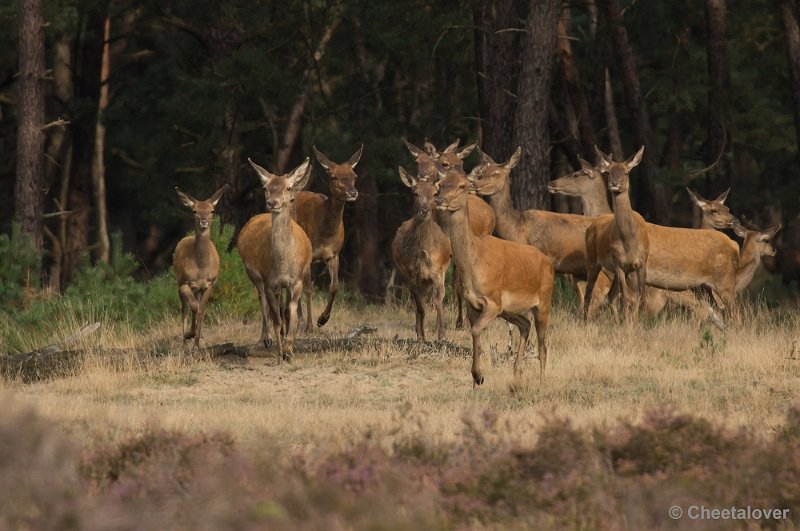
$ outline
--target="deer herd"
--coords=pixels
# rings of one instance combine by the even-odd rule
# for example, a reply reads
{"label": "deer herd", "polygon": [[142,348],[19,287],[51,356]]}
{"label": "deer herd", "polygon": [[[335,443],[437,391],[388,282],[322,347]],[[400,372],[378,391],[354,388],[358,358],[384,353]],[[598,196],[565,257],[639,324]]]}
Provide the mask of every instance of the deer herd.
{"label": "deer herd", "polygon": [[[776,254],[770,242],[781,225],[763,231],[744,227],[724,204],[729,191],[709,201],[688,190],[691,199],[703,215],[700,228],[676,228],[649,223],[632,208],[629,191],[631,172],[643,158],[644,146],[628,160],[619,162],[595,147],[597,165],[579,158],[581,169],[551,182],[547,191],[580,198],[584,215],[516,209],[511,200],[510,175],[522,155],[519,147],[506,162],[496,162],[473,143],[462,148],[457,141],[440,151],[426,139],[422,149],[403,139],[416,164],[416,173],[399,166],[400,181],[414,193],[414,215],[398,228],[391,245],[392,258],[415,303],[417,339],[425,341],[426,302],[432,298],[435,310],[437,339],[445,340],[444,305],[446,273],[452,262],[457,311],[456,327],[461,327],[463,298],[473,343],[472,377],[475,388],[485,382],[481,365],[483,331],[499,316],[519,330],[520,338],[513,369],[518,376],[532,327],[536,333],[541,379],[547,362],[547,334],[556,272],[567,275],[580,294],[580,313],[588,320],[606,301],[617,315],[617,298],[628,324],[636,320],[641,307],[649,315],[659,313],[669,300],[724,329],[738,293],[749,284],[763,256]],[[321,328],[329,319],[338,284],[339,254],[344,242],[343,206],[357,199],[355,168],[363,152],[363,145],[344,163],[336,164],[314,147],[315,158],[328,175],[331,196],[303,191],[310,179],[312,164],[308,158],[292,171],[279,176],[249,160],[262,184],[269,212],[250,218],[235,242],[246,272],[258,294],[262,314],[260,344],[270,349],[273,339],[282,358],[290,359],[299,323],[311,330],[311,262],[325,263],[330,277],[328,300],[316,323]],[[224,191],[224,187],[202,202],[175,188],[182,203],[194,211],[195,233],[178,242],[173,263],[181,303],[183,338],[199,346],[204,313],[219,272],[219,257],[209,232],[215,207]],[[481,161],[467,174],[463,162],[477,148]],[[741,247],[719,230],[731,228],[743,241]],[[303,294],[306,301],[304,324],[301,315]]]}

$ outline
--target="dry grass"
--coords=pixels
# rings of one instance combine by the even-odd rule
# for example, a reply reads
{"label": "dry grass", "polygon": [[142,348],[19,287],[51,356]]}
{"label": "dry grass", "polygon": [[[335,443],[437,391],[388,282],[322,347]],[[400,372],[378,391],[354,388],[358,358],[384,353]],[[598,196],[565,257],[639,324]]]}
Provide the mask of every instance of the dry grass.
{"label": "dry grass", "polygon": [[[186,432],[225,431],[245,446],[270,434],[288,448],[344,448],[363,437],[366,431],[389,429],[409,408],[428,434],[445,442],[463,430],[463,419],[490,410],[502,416],[523,439],[554,414],[570,418],[575,426],[607,424],[619,419],[637,420],[647,408],[663,404],[732,426],[745,425],[767,433],[782,423],[800,385],[800,355],[791,352],[798,333],[798,317],[772,311],[748,312],[725,334],[709,331],[680,316],[634,326],[615,325],[606,318],[585,325],[569,311],[561,309],[554,313],[549,334],[550,355],[544,384],[538,383],[538,360],[527,358],[524,379],[515,380],[506,350],[507,326],[498,320],[486,335],[487,346],[496,345],[499,352],[495,365],[487,358],[484,389],[472,391],[468,356],[439,353],[434,346],[414,350],[367,340],[363,350],[297,354],[293,363],[280,362],[277,357],[249,358],[241,364],[199,359],[186,353],[179,341],[179,316],[143,337],[107,323],[100,337],[92,337],[84,346],[120,347],[167,351],[169,355],[151,362],[112,363],[98,354],[89,355],[73,376],[31,384],[4,382],[6,398],[20,405],[33,405],[40,414],[88,442],[116,440],[149,426]],[[413,338],[413,314],[406,308],[388,310],[381,307],[346,305],[340,300],[327,327],[314,333],[322,337],[341,337],[358,324],[375,325],[381,338]],[[211,308],[205,336],[209,344],[231,341],[250,345],[259,337],[258,322],[240,323],[217,317]],[[66,336],[78,326],[68,320],[46,328],[35,341]],[[448,340],[469,347],[469,332],[449,330]]]}

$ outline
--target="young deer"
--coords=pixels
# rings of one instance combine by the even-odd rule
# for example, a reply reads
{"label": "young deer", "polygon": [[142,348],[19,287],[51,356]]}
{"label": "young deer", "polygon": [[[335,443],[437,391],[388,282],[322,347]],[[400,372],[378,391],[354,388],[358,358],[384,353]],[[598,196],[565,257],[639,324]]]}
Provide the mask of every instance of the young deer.
{"label": "young deer", "polygon": [[[247,273],[258,291],[262,313],[262,330],[259,342],[269,349],[268,315],[272,322],[278,350],[286,360],[291,356],[297,325],[297,308],[303,288],[310,290],[310,267],[312,256],[311,244],[305,232],[291,217],[292,204],[298,191],[307,185],[310,177],[310,162],[308,158],[300,165],[286,175],[275,175],[248,159],[261,179],[270,213],[258,215],[250,219],[238,236],[237,247]],[[281,337],[283,315],[280,306],[281,290],[285,288],[289,293],[288,323],[286,327],[286,341],[284,346]]]}
{"label": "young deer", "polygon": [[775,248],[769,243],[781,227],[780,225],[762,231],[755,229],[748,229],[743,226],[736,220],[733,224],[733,228],[735,233],[744,239],[741,247],[735,285],[735,292],[738,293],[748,286],[760,264],[762,256],[774,256],[776,252]]}
{"label": "young deer", "polygon": [[[403,137],[403,141],[417,163],[417,181],[434,181],[439,179],[437,172],[436,163],[440,162],[444,168],[452,168],[463,171],[463,161],[476,147],[477,143],[471,144],[457,151],[460,142],[458,139],[439,153],[433,144],[426,139],[424,145],[424,150],[412,144]],[[487,203],[472,193],[468,198],[470,206],[469,226],[475,235],[491,235],[494,229],[496,220],[494,211]],[[452,285],[457,309],[456,328],[462,328],[463,324],[462,302],[458,286],[459,278],[457,268],[454,267]],[[433,216],[441,227],[442,213],[436,211]]]}
{"label": "young deer", "polygon": [[449,236],[453,252],[453,261],[461,273],[461,288],[463,297],[467,303],[467,314],[470,322],[473,342],[472,374],[475,388],[485,382],[481,366],[481,337],[486,326],[498,316],[518,327],[521,339],[514,365],[515,374],[520,375],[522,355],[528,342],[531,325],[529,314],[533,312],[533,320],[537,333],[540,368],[540,378],[543,378],[547,358],[546,335],[552,300],[554,273],[550,260],[536,248],[490,236],[475,236],[468,226],[470,182],[463,171],[451,168],[440,173],[442,179],[433,204],[443,213],[442,222],[444,231]]}
{"label": "young deer", "polygon": [[641,160],[644,150],[644,145],[636,154],[625,162],[615,162],[603,153],[597,150],[601,160],[600,169],[608,175],[608,188],[612,195],[614,213],[596,218],[587,229],[585,238],[587,270],[587,283],[584,306],[585,318],[591,305],[592,292],[601,269],[612,272],[622,295],[625,311],[625,318],[629,321],[638,314],[639,305],[644,300],[647,272],[647,262],[650,249],[650,243],[647,224],[641,215],[634,211],[630,204],[629,189],[629,173]]}
{"label": "young deer", "polygon": [[[225,185],[204,201],[197,200],[176,187],[175,191],[183,204],[194,211],[195,233],[180,240],[176,247],[173,258],[173,266],[177,280],[179,297],[181,302],[182,330],[184,342],[194,338],[194,347],[199,348],[203,320],[207,304],[219,272],[219,258],[218,253],[211,239],[211,226],[215,207],[225,190]],[[191,328],[187,331],[188,312],[190,308],[192,313]]]}
{"label": "young deer", "polygon": [[[345,232],[343,220],[344,204],[357,200],[358,192],[355,187],[357,176],[354,170],[360,159],[363,151],[363,145],[343,164],[335,164],[314,146],[314,151],[318,161],[328,174],[330,183],[330,198],[323,194],[304,191],[298,192],[296,198],[296,221],[304,230],[312,244],[312,261],[325,263],[330,278],[328,302],[325,308],[316,321],[318,327],[324,326],[329,319],[334,299],[338,291],[339,254],[344,243]],[[312,316],[311,305],[311,288],[307,292],[307,329],[311,329]]]}
{"label": "young deer", "polygon": [[397,270],[404,279],[416,305],[416,333],[419,340],[425,341],[424,319],[425,315],[425,305],[428,294],[433,290],[433,300],[436,313],[437,336],[440,341],[445,339],[443,319],[443,301],[445,293],[445,274],[451,260],[451,245],[448,238],[433,218],[432,211],[434,197],[439,187],[437,181],[420,181],[412,176],[401,166],[399,172],[402,182],[415,193],[415,212],[414,217],[404,222],[398,229],[392,242],[392,256]]}

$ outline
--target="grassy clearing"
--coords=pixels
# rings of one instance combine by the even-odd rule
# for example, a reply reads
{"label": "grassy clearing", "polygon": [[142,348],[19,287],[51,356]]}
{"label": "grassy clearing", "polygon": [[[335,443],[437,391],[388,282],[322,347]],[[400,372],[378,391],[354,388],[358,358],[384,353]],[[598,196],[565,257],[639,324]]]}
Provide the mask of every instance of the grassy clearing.
{"label": "grassy clearing", "polygon": [[[545,383],[538,384],[538,360],[527,357],[524,378],[515,380],[506,348],[508,335],[505,324],[497,320],[487,335],[487,343],[496,353],[494,366],[487,358],[486,383],[480,391],[472,391],[469,370],[469,333],[450,329],[447,339],[465,347],[465,355],[442,354],[433,346],[411,350],[367,340],[362,350],[298,354],[292,364],[281,362],[275,357],[251,358],[241,365],[190,357],[178,340],[179,326],[177,315],[141,333],[106,321],[100,336],[86,340],[90,353],[95,346],[158,350],[170,354],[151,362],[109,363],[101,354],[89,355],[73,376],[27,385],[15,381],[2,384],[17,400],[35,405],[41,414],[72,430],[85,426],[95,433],[122,434],[146,424],[191,432],[221,430],[234,434],[239,441],[256,441],[266,433],[290,445],[324,444],[348,445],[367,430],[390,424],[399,411],[410,406],[437,437],[447,440],[461,429],[461,415],[493,410],[521,429],[535,430],[544,418],[555,413],[568,416],[577,427],[638,419],[645,409],[666,404],[730,426],[749,426],[768,432],[779,427],[800,386],[800,355],[792,350],[798,334],[798,318],[792,313],[775,310],[749,311],[725,335],[702,327],[679,315],[632,327],[616,325],[605,318],[586,324],[575,319],[571,309],[556,310],[549,333],[550,354]],[[357,325],[368,324],[378,327],[377,337],[413,338],[413,314],[405,307],[389,310],[376,306],[338,304],[334,318],[324,329],[313,331],[317,337],[341,337]],[[206,334],[208,344],[232,341],[238,344],[254,344],[259,334],[257,315],[248,320],[222,318],[212,309]],[[40,346],[70,334],[80,324],[68,315],[28,336],[30,344]],[[321,307],[323,299],[318,295],[314,307]]]}

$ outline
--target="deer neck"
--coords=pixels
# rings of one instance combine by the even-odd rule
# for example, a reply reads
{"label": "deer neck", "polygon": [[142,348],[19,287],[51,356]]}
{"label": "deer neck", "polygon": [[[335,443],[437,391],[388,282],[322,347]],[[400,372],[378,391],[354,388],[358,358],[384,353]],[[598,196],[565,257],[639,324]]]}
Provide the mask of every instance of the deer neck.
{"label": "deer neck", "polygon": [[325,201],[322,215],[323,217],[320,227],[320,231],[323,237],[332,235],[337,233],[338,229],[343,217],[345,203],[346,202],[336,198],[332,193]]}
{"label": "deer neck", "polygon": [[468,217],[468,207],[466,203],[463,209],[452,211],[442,211],[441,219],[444,231],[450,240],[452,252],[453,261],[456,267],[468,277],[473,268],[473,264],[476,254],[474,236],[469,228]]}
{"label": "deer neck", "polygon": [[709,216],[707,216],[703,213],[701,216],[701,221],[700,228],[703,229],[710,229],[714,230],[715,228],[713,222]]}
{"label": "deer neck", "polygon": [[271,256],[272,266],[274,270],[278,271],[280,267],[294,255],[294,250],[295,244],[292,224],[291,209],[285,208],[279,212],[272,212],[271,244]]}
{"label": "deer neck", "polygon": [[743,243],[740,253],[739,264],[736,275],[735,292],[739,292],[749,285],[757,269],[761,262],[761,255],[753,249],[756,246],[751,243],[752,239],[746,239]]}
{"label": "deer neck", "polygon": [[635,241],[639,239],[639,230],[630,201],[629,192],[614,194],[613,198],[614,218],[623,240],[628,241]]}
{"label": "deer neck", "polygon": [[199,268],[203,269],[209,265],[211,252],[213,245],[211,238],[211,228],[203,230],[196,226],[195,231],[194,256],[195,262]]}
{"label": "deer neck", "polygon": [[604,186],[601,189],[597,190],[592,193],[580,195],[583,211],[584,216],[597,216],[612,213]]}
{"label": "deer neck", "polygon": [[495,212],[496,218],[496,224],[495,229],[497,233],[501,238],[509,240],[515,240],[518,233],[522,231],[524,223],[522,212],[514,208],[511,197],[510,182],[506,178],[503,188],[496,193],[488,197],[489,203]]}

